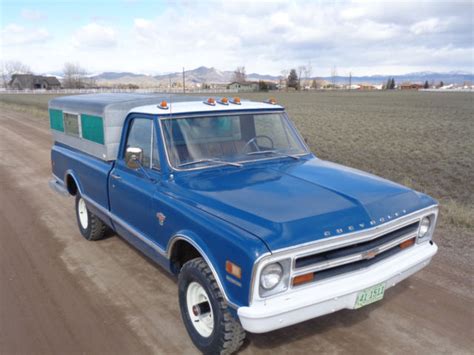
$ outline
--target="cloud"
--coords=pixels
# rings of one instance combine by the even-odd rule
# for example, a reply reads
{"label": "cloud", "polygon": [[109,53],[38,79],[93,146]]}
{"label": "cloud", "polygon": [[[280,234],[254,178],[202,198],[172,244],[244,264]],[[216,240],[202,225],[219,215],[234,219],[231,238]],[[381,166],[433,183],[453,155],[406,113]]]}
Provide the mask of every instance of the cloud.
{"label": "cloud", "polygon": [[29,21],[36,21],[41,20],[46,18],[46,15],[42,12],[37,10],[31,9],[25,8],[27,9],[22,9],[21,13],[21,17]]}
{"label": "cloud", "polygon": [[448,23],[447,22],[443,22],[443,23],[437,18],[431,18],[429,19],[420,21],[415,23],[411,26],[410,27],[410,31],[416,35],[418,35],[430,33],[440,32],[444,31],[447,27]]}
{"label": "cloud", "polygon": [[116,31],[111,27],[106,26],[95,23],[91,23],[84,26],[77,31],[76,32],[73,38],[73,42],[76,47],[86,49],[90,48],[99,49],[103,49],[117,46],[117,38]]}
{"label": "cloud", "polygon": [[[135,11],[110,11],[105,14],[97,12],[89,24],[71,32],[60,33],[44,47],[47,54],[61,47],[62,61],[78,57],[83,50],[100,51],[100,55],[84,58],[85,66],[92,71],[115,70],[146,72],[165,72],[174,71],[182,67],[191,68],[205,65],[227,70],[243,65],[251,72],[279,74],[282,69],[288,69],[311,61],[314,75],[328,75],[334,64],[342,75],[352,70],[354,75],[383,73],[396,74],[411,70],[472,70],[474,47],[472,1],[442,2],[438,1],[402,2],[344,1],[329,2],[296,0],[262,1],[188,1],[182,2],[166,1],[155,11],[151,11],[140,2],[130,5]],[[35,29],[24,29],[16,35],[16,43],[22,43],[36,38],[45,40],[45,33]],[[2,31],[2,42],[8,40],[15,29],[6,27]],[[29,48],[25,45],[20,53],[27,57]],[[53,31],[62,31],[52,24]],[[71,17],[71,24],[78,20]]]}
{"label": "cloud", "polygon": [[15,24],[10,24],[0,31],[0,37],[3,44],[8,46],[15,45],[24,45],[29,44],[40,43],[50,39],[51,36],[47,30],[43,28],[34,28],[36,29],[27,28],[23,26]]}

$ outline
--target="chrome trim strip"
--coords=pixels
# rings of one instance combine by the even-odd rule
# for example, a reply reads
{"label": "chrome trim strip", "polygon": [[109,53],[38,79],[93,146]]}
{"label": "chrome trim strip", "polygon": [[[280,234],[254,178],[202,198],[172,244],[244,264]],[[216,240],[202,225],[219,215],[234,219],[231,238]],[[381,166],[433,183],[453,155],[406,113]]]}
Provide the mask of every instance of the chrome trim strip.
{"label": "chrome trim strip", "polygon": [[311,254],[315,252],[319,252],[342,247],[356,243],[368,241],[375,239],[381,235],[385,234],[415,222],[417,218],[420,218],[430,211],[436,211],[439,205],[433,205],[420,210],[419,210],[377,226],[365,230],[343,234],[332,237],[288,247],[275,250],[272,254],[284,254],[295,250],[299,257]]}
{"label": "chrome trim strip", "polygon": [[198,244],[192,239],[188,236],[183,234],[177,234],[169,240],[166,254],[168,259],[170,259],[172,250],[175,243],[180,240],[183,240],[189,243],[198,250],[198,251],[203,257],[211,270],[221,292],[223,294],[224,298],[229,306],[235,309],[239,308],[239,306],[229,300],[221,281],[213,265],[206,254]]}
{"label": "chrome trim strip", "polygon": [[[358,253],[328,261],[318,263],[310,265],[306,267],[297,269],[297,271],[292,272],[290,276],[293,277],[312,272],[315,272],[328,269],[347,264],[366,259],[366,255],[368,251],[363,251],[365,252]],[[374,257],[404,242],[404,241],[416,238],[417,232],[404,235],[394,240],[384,244],[378,247],[373,248],[374,252],[373,257]]]}

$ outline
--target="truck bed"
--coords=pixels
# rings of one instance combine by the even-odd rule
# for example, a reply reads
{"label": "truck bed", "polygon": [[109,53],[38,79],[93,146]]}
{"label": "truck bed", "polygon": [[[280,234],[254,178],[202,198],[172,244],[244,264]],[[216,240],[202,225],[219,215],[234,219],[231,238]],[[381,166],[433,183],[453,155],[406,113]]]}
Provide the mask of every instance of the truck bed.
{"label": "truck bed", "polygon": [[[63,183],[66,189],[68,186],[67,176],[74,178],[78,189],[82,196],[86,198],[93,196],[93,200],[101,207],[110,211],[108,192],[108,179],[110,172],[114,167],[115,161],[105,161],[85,153],[63,144],[55,142],[51,151],[52,168],[53,174],[58,181]],[[90,206],[91,210],[101,218],[104,222],[110,226],[111,222],[108,216],[104,215],[99,209]]]}

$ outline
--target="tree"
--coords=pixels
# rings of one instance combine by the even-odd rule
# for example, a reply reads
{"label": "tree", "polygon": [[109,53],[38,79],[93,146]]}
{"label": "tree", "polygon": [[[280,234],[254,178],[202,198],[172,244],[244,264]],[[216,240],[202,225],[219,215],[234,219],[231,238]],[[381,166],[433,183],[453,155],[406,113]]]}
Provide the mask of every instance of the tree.
{"label": "tree", "polygon": [[78,89],[86,87],[86,77],[87,73],[85,69],[81,67],[78,63],[65,63],[63,70],[63,88],[69,88]]}
{"label": "tree", "polygon": [[304,75],[304,76],[307,81],[311,81],[312,69],[311,61],[310,60],[305,68]]}
{"label": "tree", "polygon": [[291,69],[287,80],[287,87],[292,87],[298,90],[299,80],[297,73],[295,69]]}
{"label": "tree", "polygon": [[234,82],[243,83],[246,81],[246,73],[245,66],[240,66],[242,67],[237,67],[234,72],[232,81]]}
{"label": "tree", "polygon": [[429,84],[427,79],[424,84],[424,89],[428,89],[429,88]]}
{"label": "tree", "polygon": [[269,90],[269,86],[265,81],[261,80],[259,82],[259,90],[262,91],[267,91]]}
{"label": "tree", "polygon": [[313,79],[311,86],[313,89],[318,89],[319,86],[317,80],[315,79]]}
{"label": "tree", "polygon": [[281,71],[280,84],[280,90],[282,87],[282,83],[284,80],[285,86],[286,91],[288,87],[288,70],[285,69]]}
{"label": "tree", "polygon": [[439,87],[443,87],[444,86],[444,82],[442,81],[440,81]]}
{"label": "tree", "polygon": [[336,85],[337,70],[336,66],[334,65],[331,70],[332,85],[334,89]]}
{"label": "tree", "polygon": [[394,90],[396,85],[395,83],[395,79],[392,77],[390,85],[390,89],[393,90]]}
{"label": "tree", "polygon": [[30,67],[26,65],[19,61],[5,61],[7,62],[2,62],[1,67],[1,73],[2,87],[7,88],[9,82],[14,74],[31,74],[31,72]]}
{"label": "tree", "polygon": [[298,90],[301,90],[302,85],[301,84],[301,80],[306,71],[306,67],[302,65],[298,66]]}

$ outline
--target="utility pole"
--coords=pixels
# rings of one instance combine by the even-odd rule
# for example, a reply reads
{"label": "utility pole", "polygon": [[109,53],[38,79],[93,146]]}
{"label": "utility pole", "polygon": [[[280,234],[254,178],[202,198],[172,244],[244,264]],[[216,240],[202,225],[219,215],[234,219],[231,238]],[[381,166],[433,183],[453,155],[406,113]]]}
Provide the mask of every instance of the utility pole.
{"label": "utility pole", "polygon": [[350,72],[349,75],[349,90],[351,90],[352,86],[352,72]]}
{"label": "utility pole", "polygon": [[183,93],[187,92],[186,91],[185,84],[185,70],[184,66],[182,71],[183,87]]}

